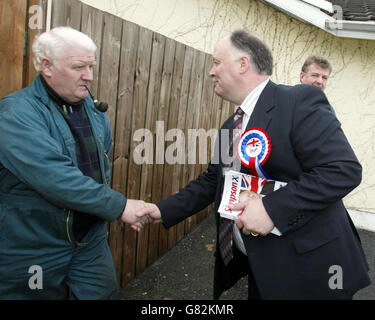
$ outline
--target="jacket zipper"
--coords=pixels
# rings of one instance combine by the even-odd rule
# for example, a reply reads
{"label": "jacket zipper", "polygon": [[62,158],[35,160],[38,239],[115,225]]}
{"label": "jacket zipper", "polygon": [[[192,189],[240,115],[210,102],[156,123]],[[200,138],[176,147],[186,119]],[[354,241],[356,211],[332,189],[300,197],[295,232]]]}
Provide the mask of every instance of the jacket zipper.
{"label": "jacket zipper", "polygon": [[[105,173],[105,168],[104,168],[105,166],[103,162],[103,168],[101,168],[101,171],[105,174],[102,174],[103,178],[104,182],[103,180],[104,184],[108,185],[107,184]],[[105,156],[108,160],[108,161],[110,160],[108,155],[104,149],[104,147],[101,143],[102,149],[103,147],[103,152]]]}
{"label": "jacket zipper", "polygon": [[65,208],[65,211],[67,211],[66,225],[66,229],[67,237],[70,243],[72,243],[72,242],[69,231],[69,221],[71,210],[66,210]]}

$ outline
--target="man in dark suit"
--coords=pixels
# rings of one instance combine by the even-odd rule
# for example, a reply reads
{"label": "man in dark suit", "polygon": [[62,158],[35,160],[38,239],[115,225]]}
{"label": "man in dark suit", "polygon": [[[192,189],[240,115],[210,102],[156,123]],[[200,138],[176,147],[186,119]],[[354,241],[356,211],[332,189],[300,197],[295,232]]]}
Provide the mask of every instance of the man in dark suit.
{"label": "man in dark suit", "polygon": [[[214,299],[218,298],[223,291],[228,289],[241,277],[249,275],[249,299],[351,299],[355,292],[369,284],[368,267],[356,230],[341,199],[361,183],[361,167],[341,128],[340,123],[330,110],[329,104],[323,92],[314,86],[304,85],[291,86],[277,85],[268,79],[272,72],[273,59],[270,51],[259,39],[244,31],[237,31],[219,41],[213,53],[213,65],[210,74],[214,82],[215,93],[238,106],[238,111],[223,124],[217,140],[214,158],[203,173],[179,192],[156,204],[149,204],[138,215],[148,214],[156,222],[162,221],[165,227],[171,227],[214,202],[218,234],[217,239],[214,284]],[[227,168],[280,181],[287,182],[286,186],[263,197],[251,197],[231,208],[244,211],[235,223],[231,225],[229,239],[234,239],[223,246],[222,228],[229,220],[221,218],[217,212],[221,199],[223,187],[223,175]],[[255,160],[246,167],[236,159],[236,150],[228,152],[228,139],[223,138],[229,129],[231,139],[236,139],[233,128],[241,128],[240,132],[262,135],[259,159],[256,151]],[[281,232],[280,237],[270,232],[275,226]],[[233,153],[234,157],[228,162],[226,155]],[[229,150],[233,144],[229,139]]]}

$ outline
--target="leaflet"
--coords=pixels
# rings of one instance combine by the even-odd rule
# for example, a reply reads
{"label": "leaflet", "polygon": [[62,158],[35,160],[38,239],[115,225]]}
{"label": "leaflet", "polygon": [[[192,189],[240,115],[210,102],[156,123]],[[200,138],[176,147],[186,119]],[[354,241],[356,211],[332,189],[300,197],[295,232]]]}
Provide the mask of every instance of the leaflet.
{"label": "leaflet", "polygon": [[[221,217],[229,219],[236,220],[241,212],[229,209],[228,205],[238,203],[242,197],[250,196],[255,193],[262,197],[286,185],[288,183],[273,180],[265,179],[231,170],[224,173],[224,186],[222,198],[218,211],[219,211]],[[275,226],[274,229],[270,232],[276,235],[281,235],[280,231]]]}

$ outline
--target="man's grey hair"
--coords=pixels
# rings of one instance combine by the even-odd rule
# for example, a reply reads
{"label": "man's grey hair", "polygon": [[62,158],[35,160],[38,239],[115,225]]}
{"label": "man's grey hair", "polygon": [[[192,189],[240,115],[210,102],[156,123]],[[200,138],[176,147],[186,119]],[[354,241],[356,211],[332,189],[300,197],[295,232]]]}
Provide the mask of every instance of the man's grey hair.
{"label": "man's grey hair", "polygon": [[63,27],[57,27],[41,34],[35,40],[32,47],[34,66],[37,72],[41,72],[41,62],[43,58],[49,58],[54,64],[60,59],[64,58],[65,49],[78,47],[89,51],[95,53],[97,48],[92,39],[83,33],[70,27]]}
{"label": "man's grey hair", "polygon": [[310,66],[310,65],[314,63],[318,65],[322,68],[324,69],[328,69],[330,74],[332,72],[332,68],[331,64],[328,59],[321,55],[310,55],[305,61],[302,67],[302,72],[307,73]]}
{"label": "man's grey hair", "polygon": [[267,46],[257,37],[244,30],[236,30],[231,34],[230,39],[232,44],[235,48],[240,50],[248,55],[258,74],[267,75],[272,75],[273,69],[273,57],[271,52]]}

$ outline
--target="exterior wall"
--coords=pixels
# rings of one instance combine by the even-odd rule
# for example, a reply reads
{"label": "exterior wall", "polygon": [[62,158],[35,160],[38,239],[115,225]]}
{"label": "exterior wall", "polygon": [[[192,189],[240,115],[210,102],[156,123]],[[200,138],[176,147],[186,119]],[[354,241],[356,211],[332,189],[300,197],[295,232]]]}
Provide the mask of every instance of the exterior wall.
{"label": "exterior wall", "polygon": [[375,213],[375,167],[373,163],[375,156],[375,89],[375,70],[374,66],[375,56],[375,41],[338,38],[313,26],[305,24],[256,0],[89,0],[81,0],[82,2],[121,17],[200,50],[211,53],[217,40],[234,29],[245,28],[258,34],[270,47],[274,55],[275,68],[272,80],[277,83],[294,84],[299,83],[299,72],[305,58],[312,53],[322,54],[329,58],[333,66],[333,71],[327,86],[326,93],[337,114],[345,132],[363,167],[363,175],[362,184],[345,198],[347,208]]}

